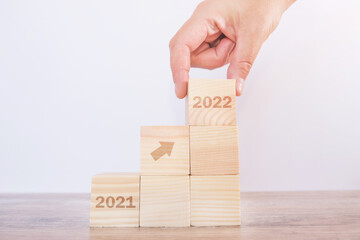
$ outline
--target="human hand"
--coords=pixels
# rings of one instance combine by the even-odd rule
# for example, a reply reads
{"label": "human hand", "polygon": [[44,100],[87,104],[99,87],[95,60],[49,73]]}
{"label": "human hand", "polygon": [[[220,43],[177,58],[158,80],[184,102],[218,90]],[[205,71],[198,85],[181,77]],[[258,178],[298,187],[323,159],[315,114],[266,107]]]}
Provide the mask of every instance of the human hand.
{"label": "human hand", "polygon": [[220,67],[230,63],[227,72],[227,78],[232,79],[236,79],[236,93],[239,97],[243,90],[243,85],[246,78],[263,43],[274,30],[277,26],[283,13],[295,0],[207,0],[199,4],[191,17],[180,29],[171,40],[169,45],[170,49],[170,59],[176,95],[180,98],[184,98],[187,93],[187,84],[189,77],[190,67],[194,67],[212,69]]}

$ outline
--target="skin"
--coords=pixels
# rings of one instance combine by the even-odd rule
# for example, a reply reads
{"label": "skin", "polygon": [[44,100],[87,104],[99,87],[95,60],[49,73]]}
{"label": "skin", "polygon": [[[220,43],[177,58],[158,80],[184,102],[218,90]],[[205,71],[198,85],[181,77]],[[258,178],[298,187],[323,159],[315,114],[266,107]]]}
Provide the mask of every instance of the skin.
{"label": "skin", "polygon": [[189,75],[190,67],[210,69],[218,68],[230,63],[227,72],[227,78],[232,79],[236,79],[236,93],[238,97],[242,94],[244,82],[248,74],[263,43],[275,29],[279,23],[282,15],[285,11],[295,0],[207,0],[200,3],[189,20],[182,26],[171,40],[169,45],[170,49],[170,59],[173,78],[175,85],[175,91],[178,98],[184,98],[187,93],[187,86]]}

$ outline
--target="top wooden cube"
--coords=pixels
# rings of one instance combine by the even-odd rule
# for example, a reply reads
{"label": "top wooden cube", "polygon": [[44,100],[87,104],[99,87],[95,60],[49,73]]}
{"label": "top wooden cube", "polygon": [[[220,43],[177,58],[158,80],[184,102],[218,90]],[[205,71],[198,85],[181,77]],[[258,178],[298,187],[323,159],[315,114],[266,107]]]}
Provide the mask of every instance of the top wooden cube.
{"label": "top wooden cube", "polygon": [[235,79],[189,79],[188,88],[187,113],[187,124],[195,126],[236,126],[236,83]]}

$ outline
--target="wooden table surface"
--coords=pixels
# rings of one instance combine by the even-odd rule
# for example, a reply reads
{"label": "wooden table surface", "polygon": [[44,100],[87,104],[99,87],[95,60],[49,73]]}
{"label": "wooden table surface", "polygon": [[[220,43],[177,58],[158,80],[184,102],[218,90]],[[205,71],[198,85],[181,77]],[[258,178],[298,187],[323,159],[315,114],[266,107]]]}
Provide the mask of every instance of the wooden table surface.
{"label": "wooden table surface", "polygon": [[172,239],[287,239],[360,239],[360,191],[340,191],[336,192],[280,192],[258,193],[242,193],[242,227],[158,228],[107,228],[89,229],[89,207],[90,203],[89,194],[0,194],[0,239],[48,239]]}

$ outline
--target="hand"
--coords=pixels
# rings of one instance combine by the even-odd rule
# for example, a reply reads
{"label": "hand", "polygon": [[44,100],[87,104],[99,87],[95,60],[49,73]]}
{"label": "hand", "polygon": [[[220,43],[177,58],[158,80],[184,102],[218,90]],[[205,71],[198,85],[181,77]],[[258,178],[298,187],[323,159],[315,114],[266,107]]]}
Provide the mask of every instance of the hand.
{"label": "hand", "polygon": [[196,67],[210,69],[218,68],[226,64],[230,63],[227,73],[227,78],[232,79],[236,79],[236,93],[239,97],[242,92],[244,82],[263,43],[274,30],[277,26],[283,13],[295,0],[208,0],[199,4],[192,16],[180,29],[170,41],[170,58],[173,77],[177,97],[182,98],[186,96],[190,67]]}

